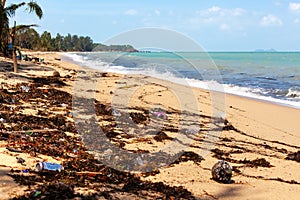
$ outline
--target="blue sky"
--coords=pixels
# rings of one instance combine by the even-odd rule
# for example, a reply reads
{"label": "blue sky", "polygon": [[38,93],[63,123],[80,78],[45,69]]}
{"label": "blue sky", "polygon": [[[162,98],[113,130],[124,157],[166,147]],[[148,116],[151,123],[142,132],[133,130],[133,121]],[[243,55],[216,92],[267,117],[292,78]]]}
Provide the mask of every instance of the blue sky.
{"label": "blue sky", "polygon": [[[206,50],[211,51],[251,51],[257,49],[268,49],[273,48],[280,51],[300,51],[300,0],[190,0],[184,1],[180,0],[150,0],[146,1],[134,0],[113,0],[109,1],[97,0],[36,0],[44,10],[44,16],[42,20],[38,20],[32,15],[27,14],[21,9],[17,11],[16,16],[12,19],[17,21],[17,24],[28,24],[35,23],[40,25],[38,32],[49,31],[54,36],[58,33],[65,35],[68,33],[86,36],[90,36],[94,42],[102,42],[117,34],[137,28],[149,27],[164,28],[177,31],[193,39]],[[15,0],[8,0],[7,4],[20,2]]]}

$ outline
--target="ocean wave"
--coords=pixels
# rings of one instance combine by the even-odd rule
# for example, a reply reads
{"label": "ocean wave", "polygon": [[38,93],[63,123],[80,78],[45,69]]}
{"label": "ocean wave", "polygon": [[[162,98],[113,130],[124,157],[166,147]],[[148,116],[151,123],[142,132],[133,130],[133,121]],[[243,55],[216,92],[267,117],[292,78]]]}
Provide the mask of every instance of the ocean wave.
{"label": "ocean wave", "polygon": [[288,89],[288,94],[287,92],[286,97],[294,99],[300,99],[300,87],[293,87]]}
{"label": "ocean wave", "polygon": [[75,62],[80,64],[84,63],[84,62],[87,58],[86,56],[80,55],[77,53],[62,53],[62,55],[66,58],[68,58]]}
{"label": "ocean wave", "polygon": [[[89,59],[85,55],[71,54],[68,53],[67,56],[73,60],[81,65],[107,72],[111,72],[123,74],[140,74],[160,79],[165,80],[184,85],[192,87],[204,89],[212,91],[222,92],[245,97],[252,98],[275,103],[296,108],[300,108],[300,88],[296,87],[290,88],[287,92],[282,89],[277,89],[269,90],[265,88],[245,86],[240,86],[233,84],[220,84],[223,80],[201,80],[192,78],[188,78],[184,75],[177,71],[170,68],[160,67],[158,63],[158,65],[143,65],[141,64],[139,68],[133,68],[127,67],[120,65],[115,65],[104,62],[100,60]],[[275,79],[268,77],[263,77],[266,79],[275,80]]]}

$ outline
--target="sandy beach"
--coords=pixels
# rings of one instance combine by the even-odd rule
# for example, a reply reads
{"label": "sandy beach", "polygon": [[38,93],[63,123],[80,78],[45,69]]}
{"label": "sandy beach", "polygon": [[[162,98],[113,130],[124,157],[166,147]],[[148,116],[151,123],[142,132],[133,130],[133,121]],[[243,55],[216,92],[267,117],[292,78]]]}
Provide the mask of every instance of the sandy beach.
{"label": "sandy beach", "polygon": [[[300,127],[299,122],[300,110],[263,101],[233,95],[215,94],[211,92],[181,85],[141,75],[126,75],[107,73],[86,69],[64,60],[60,53],[28,52],[28,55],[43,58],[43,62],[19,61],[19,73],[13,73],[12,60],[0,56],[0,120],[0,199],[52,198],[71,199],[300,199],[300,151]],[[87,139],[94,137],[94,127],[95,123],[101,128],[112,145],[129,152],[150,154],[164,149],[164,153],[153,162],[137,163],[141,170],[155,169],[151,172],[136,173],[120,172],[114,168],[121,169],[125,162],[122,156],[109,155],[112,160],[110,168],[93,157],[99,156],[103,159],[105,155],[93,154],[92,151],[98,143]],[[227,184],[219,183],[212,179],[211,168],[219,160],[225,160],[233,167],[232,182]],[[41,174],[34,172],[35,164],[42,161],[60,163],[65,168],[61,173],[49,174]],[[175,160],[169,159],[180,150],[184,151]],[[16,157],[24,159],[25,163],[18,163]],[[221,119],[215,118],[224,110]],[[180,132],[196,130],[196,133]],[[152,165],[162,163],[162,167]],[[134,163],[128,164],[129,170]],[[151,112],[159,107],[161,110]],[[162,118],[156,116],[161,112]]]}

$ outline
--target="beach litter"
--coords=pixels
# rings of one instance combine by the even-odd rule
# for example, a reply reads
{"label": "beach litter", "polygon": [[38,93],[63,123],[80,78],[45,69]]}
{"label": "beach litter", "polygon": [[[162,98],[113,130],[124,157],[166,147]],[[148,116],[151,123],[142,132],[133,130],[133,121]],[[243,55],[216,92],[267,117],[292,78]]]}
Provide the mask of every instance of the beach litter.
{"label": "beach litter", "polygon": [[62,168],[62,166],[60,164],[47,162],[40,162],[36,164],[35,171],[38,172],[51,172],[49,171],[56,172],[61,172]]}
{"label": "beach litter", "polygon": [[117,117],[120,117],[121,115],[121,113],[117,110],[113,109],[112,112],[113,115]]}
{"label": "beach litter", "polygon": [[29,92],[30,88],[27,88],[29,87],[22,85],[24,86],[21,86],[22,91],[25,91],[26,93]]}
{"label": "beach litter", "polygon": [[37,197],[43,192],[39,191],[35,191],[33,195],[33,197]]}
{"label": "beach litter", "polygon": [[157,119],[161,119],[166,120],[167,118],[167,116],[165,112],[156,112],[154,113]]}
{"label": "beach litter", "polygon": [[19,157],[16,157],[17,161],[17,163],[18,163],[22,164],[26,162],[23,158]]}
{"label": "beach litter", "polygon": [[220,160],[212,167],[212,176],[215,181],[222,183],[230,183],[233,181],[231,180],[232,174],[232,168],[226,161]]}

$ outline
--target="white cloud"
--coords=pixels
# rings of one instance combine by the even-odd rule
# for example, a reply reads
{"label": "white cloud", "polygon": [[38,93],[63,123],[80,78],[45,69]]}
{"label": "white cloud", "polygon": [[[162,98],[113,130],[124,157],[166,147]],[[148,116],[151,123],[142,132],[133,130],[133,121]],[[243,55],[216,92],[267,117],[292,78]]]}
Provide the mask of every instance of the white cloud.
{"label": "white cloud", "polygon": [[134,9],[130,9],[124,12],[126,13],[123,14],[127,15],[131,15],[132,16],[137,14],[138,12]]}
{"label": "white cloud", "polygon": [[289,3],[289,9],[292,11],[300,11],[300,3]]}
{"label": "white cloud", "polygon": [[294,23],[298,24],[300,22],[299,18],[295,18],[297,19],[294,19]]}
{"label": "white cloud", "polygon": [[247,11],[241,8],[239,8],[227,9],[216,6],[214,6],[205,10],[201,10],[197,12],[200,16],[205,17],[211,16],[220,17],[228,17],[235,16],[233,17],[240,16],[246,13]]}
{"label": "white cloud", "polygon": [[273,15],[268,15],[263,17],[262,17],[261,21],[261,25],[266,26],[274,25],[278,26],[282,25],[282,23],[281,19]]}
{"label": "white cloud", "polygon": [[157,9],[153,11],[155,12],[154,13],[158,16],[160,15],[160,11]]}
{"label": "white cloud", "polygon": [[228,24],[221,24],[219,28],[222,30],[229,30],[230,28]]}
{"label": "white cloud", "polygon": [[[231,9],[226,8],[222,8],[217,6],[214,6],[209,8],[197,11],[197,16],[190,18],[189,21],[193,26],[206,25],[214,25],[218,27],[222,30],[227,30],[232,28],[234,30],[243,27],[244,24],[240,21],[245,21],[245,15],[248,11],[242,8],[229,8]],[[229,27],[230,26],[228,24],[234,25]]]}
{"label": "white cloud", "polygon": [[208,9],[209,14],[210,13],[217,12],[221,10],[221,8],[217,6],[214,6]]}
{"label": "white cloud", "polygon": [[244,14],[245,12],[246,14],[246,10],[245,10],[241,8],[236,8],[231,10],[233,16],[240,16]]}

